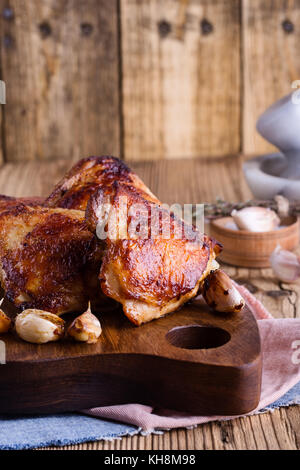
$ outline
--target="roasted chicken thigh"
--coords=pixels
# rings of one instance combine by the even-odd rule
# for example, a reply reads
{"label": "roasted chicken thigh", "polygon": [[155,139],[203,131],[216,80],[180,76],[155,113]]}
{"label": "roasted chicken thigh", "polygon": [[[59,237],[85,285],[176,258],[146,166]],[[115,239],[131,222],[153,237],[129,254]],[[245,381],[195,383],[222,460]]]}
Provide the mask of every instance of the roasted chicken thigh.
{"label": "roasted chicken thigh", "polygon": [[0,212],[5,211],[16,206],[21,203],[28,206],[33,207],[43,206],[44,202],[44,198],[40,197],[36,197],[18,198],[4,195],[0,194]]}
{"label": "roasted chicken thigh", "polygon": [[222,248],[219,244],[205,235],[201,234],[160,205],[157,200],[148,197],[148,193],[128,182],[116,182],[110,187],[99,188],[91,197],[87,206],[86,215],[89,227],[101,237],[105,237],[104,256],[99,276],[103,292],[123,305],[124,314],[135,324],[139,325],[176,310],[183,304],[197,295],[201,282],[212,269],[214,259]]}
{"label": "roasted chicken thigh", "polygon": [[105,189],[109,191],[115,183],[122,182],[142,190],[148,199],[158,202],[156,198],[137,175],[128,168],[125,163],[114,157],[108,156],[102,156],[100,157],[90,157],[80,160],[62,179],[56,186],[51,194],[45,201],[45,205],[49,207],[58,207],[72,209],[85,210],[91,196],[99,189]]}
{"label": "roasted chicken thigh", "polygon": [[[197,294],[201,283],[212,268],[212,263],[221,248],[219,244],[196,231],[167,211],[162,208],[160,202],[140,179],[121,161],[113,157],[90,157],[77,163],[58,184],[44,204],[51,206],[86,210],[86,219],[89,227],[95,234],[100,226],[110,225],[112,231],[118,231],[113,237],[111,230],[105,238],[99,237],[104,254],[100,275],[101,288],[105,295],[123,304],[124,312],[133,323],[140,324],[159,317],[175,310]],[[146,236],[133,236],[124,230],[123,222],[113,220],[115,213],[119,214],[125,198],[128,211],[125,225],[132,224],[133,215],[129,213],[134,204],[142,207],[143,217],[150,221]],[[154,234],[150,222],[157,217],[159,221],[158,233]],[[162,233],[166,224],[170,230],[170,236],[166,239]],[[110,204],[112,209],[106,214],[109,220],[104,220],[105,206]],[[193,236],[187,236],[187,232]]]}
{"label": "roasted chicken thigh", "polygon": [[[89,299],[97,310],[110,309],[116,301],[122,304],[124,312],[132,323],[139,325],[174,311],[202,291],[209,304],[222,309],[222,295],[226,296],[226,311],[237,311],[243,307],[243,300],[237,305],[232,305],[228,295],[232,291],[227,288],[231,281],[227,277],[223,292],[224,275],[218,274],[214,261],[221,249],[221,245],[182,220],[163,206],[136,174],[115,157],[88,157],[78,162],[56,186],[50,196],[44,200],[40,198],[16,199],[0,195],[0,282],[7,296],[17,307],[42,309],[57,314],[85,310]],[[215,291],[218,295],[218,302],[214,302]]]}
{"label": "roasted chicken thigh", "polygon": [[[91,294],[89,278],[97,279],[102,254],[95,237],[88,229],[84,219],[84,213],[80,211],[27,206],[17,201],[14,206],[10,205],[7,209],[0,212],[0,279],[7,298],[20,308],[37,308],[60,314],[72,311],[82,311],[86,306]],[[100,288],[98,293],[94,291],[98,299],[101,294]]]}

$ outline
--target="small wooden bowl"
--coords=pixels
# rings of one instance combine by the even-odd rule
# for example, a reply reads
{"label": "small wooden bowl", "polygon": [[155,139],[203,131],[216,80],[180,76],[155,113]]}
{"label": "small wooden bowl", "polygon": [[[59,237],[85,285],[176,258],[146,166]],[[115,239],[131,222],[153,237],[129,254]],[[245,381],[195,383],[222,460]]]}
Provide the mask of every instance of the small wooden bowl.
{"label": "small wooden bowl", "polygon": [[284,249],[293,251],[299,244],[299,220],[295,217],[290,217],[281,221],[281,223],[284,227],[280,229],[267,232],[251,232],[244,230],[235,230],[225,227],[230,222],[234,220],[230,217],[225,217],[211,221],[210,228],[210,235],[217,240],[223,245],[223,250],[219,257],[220,260],[229,264],[237,266],[258,268],[270,266],[270,256],[278,244]]}

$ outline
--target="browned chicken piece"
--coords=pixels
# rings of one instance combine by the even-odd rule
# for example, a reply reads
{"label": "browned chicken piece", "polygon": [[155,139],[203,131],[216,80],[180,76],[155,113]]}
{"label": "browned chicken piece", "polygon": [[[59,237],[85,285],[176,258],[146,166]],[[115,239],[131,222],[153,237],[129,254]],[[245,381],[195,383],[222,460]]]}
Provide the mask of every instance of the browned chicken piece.
{"label": "browned chicken piece", "polygon": [[[100,273],[101,286],[104,293],[122,304],[124,312],[132,323],[139,325],[174,311],[186,302],[197,295],[200,284],[212,268],[213,261],[221,249],[220,244],[201,234],[148,198],[142,190],[126,183],[116,182],[109,188],[105,187],[94,193],[89,202],[86,213],[90,228],[98,233],[101,228],[106,230],[105,252]],[[159,221],[156,231],[150,224],[154,219]],[[166,227],[171,231],[166,237],[164,231]],[[116,217],[118,217],[119,224],[116,231]],[[111,202],[111,208],[103,209]],[[138,229],[134,234],[130,227]],[[136,214],[132,209],[137,208]],[[127,205],[123,205],[126,199]]]}
{"label": "browned chicken piece", "polygon": [[[45,199],[37,197],[19,198],[14,197],[0,194],[0,213],[9,209],[10,208],[14,207],[20,203],[20,202],[28,205],[33,207],[35,206],[42,205]],[[1,285],[0,286],[0,298],[2,298],[6,295]]]}
{"label": "browned chicken piece", "polygon": [[[154,240],[150,232],[147,239],[133,239],[131,235],[124,240],[124,234],[118,233],[116,238],[110,234],[106,240],[100,240],[105,254],[100,274],[101,286],[104,293],[111,298],[123,304],[124,312],[133,323],[140,324],[175,310],[181,305],[196,295],[202,281],[212,268],[214,259],[221,249],[220,245],[207,237],[195,232],[180,220],[163,211],[165,217],[169,218],[169,224],[173,232],[167,240],[159,233]],[[113,157],[89,157],[77,163],[56,187],[44,204],[52,207],[57,206],[67,208],[86,210],[86,220],[91,230],[95,233],[97,226],[105,224],[103,217],[107,216],[113,218],[112,214],[105,214],[105,204],[112,201],[114,209],[120,208],[124,196],[128,197],[128,206],[138,203],[148,211],[152,209],[158,213],[162,213],[160,202],[140,179],[123,162]],[[176,238],[178,230],[192,232],[192,238],[184,236],[181,240]],[[144,216],[151,219],[151,213]],[[120,231],[124,231],[124,227],[119,226]],[[126,222],[130,222],[130,216]]]}
{"label": "browned chicken piece", "polygon": [[52,193],[46,200],[45,205],[49,207],[59,207],[71,209],[85,210],[92,194],[100,188],[108,190],[119,181],[142,190],[146,198],[158,202],[156,198],[136,174],[131,171],[124,163],[115,157],[107,156],[91,157],[80,160],[63,178],[56,186]]}
{"label": "browned chicken piece", "polygon": [[[148,240],[113,240],[99,240],[105,252],[105,256],[100,276],[102,290],[108,296],[123,304],[124,311],[131,321],[138,324],[151,320],[174,310],[197,294],[201,281],[210,270],[212,262],[221,247],[204,235],[196,234],[197,240],[176,240],[173,233],[170,240],[160,239],[152,240],[150,235]],[[122,196],[126,195],[131,203],[138,203],[148,209],[153,208],[160,212],[160,202],[140,179],[121,161],[113,157],[92,157],[79,161],[58,184],[44,205],[86,210],[86,219],[91,230],[95,233],[105,203],[112,198],[115,208],[119,205]],[[175,218],[172,221],[175,231],[184,227],[181,221]]]}
{"label": "browned chicken piece", "polygon": [[[43,206],[52,208],[57,207],[66,208],[65,213],[67,216],[67,208],[72,209],[85,209],[86,205],[91,194],[100,183],[108,186],[115,181],[113,177],[131,181],[136,180],[138,184],[144,185],[135,174],[130,178],[128,167],[117,159],[112,157],[90,157],[79,162],[74,166],[57,186],[45,205],[45,199],[37,197],[27,198],[17,198],[0,195],[0,213],[16,207],[21,203],[31,207]],[[117,307],[115,302],[102,293],[98,277],[102,255],[102,248],[103,244],[91,234],[97,241],[97,248],[90,257],[84,273],[84,290],[86,299],[90,299],[94,311],[100,311],[110,310]],[[44,298],[44,294],[39,289],[39,293],[36,297],[36,304],[38,308],[43,308]],[[4,241],[6,236],[1,230],[0,224],[0,232]],[[74,292],[78,289],[74,284]],[[56,313],[51,307],[50,311]],[[84,217],[84,211],[80,215]],[[67,250],[72,247],[66,246]],[[1,287],[6,288],[3,283]],[[28,307],[24,303],[24,308]]]}
{"label": "browned chicken piece", "polygon": [[14,207],[20,203],[31,207],[42,206],[44,202],[44,198],[40,197],[30,197],[24,198],[26,197],[19,198],[3,195],[0,194],[0,212],[1,212],[10,208]]}
{"label": "browned chicken piece", "polygon": [[[83,311],[86,307],[90,296],[89,285],[96,285],[102,254],[96,238],[88,229],[84,219],[84,213],[80,211],[26,206],[21,202],[0,212],[0,280],[8,299],[21,309],[36,308],[58,314],[74,311]],[[98,288],[94,293],[100,301],[101,293]]]}
{"label": "browned chicken piece", "polygon": [[[93,308],[111,308],[112,299],[122,304],[125,313],[132,322],[138,325],[174,311],[197,294],[204,284],[204,279],[215,268],[214,260],[222,248],[219,244],[182,221],[162,207],[160,202],[137,176],[121,161],[113,157],[90,157],[77,163],[60,182],[40,208],[35,198],[25,204],[0,197],[0,281],[9,299],[22,308],[37,308],[60,314],[70,311],[84,311],[90,298]],[[152,223],[155,219],[159,222],[156,229]],[[170,232],[166,237],[165,228]]]}

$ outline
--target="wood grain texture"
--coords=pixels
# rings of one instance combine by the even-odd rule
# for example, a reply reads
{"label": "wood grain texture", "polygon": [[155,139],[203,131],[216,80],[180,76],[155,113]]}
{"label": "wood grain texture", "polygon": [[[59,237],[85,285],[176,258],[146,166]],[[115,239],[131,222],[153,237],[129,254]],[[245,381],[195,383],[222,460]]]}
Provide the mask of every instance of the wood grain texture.
{"label": "wood grain texture", "polygon": [[267,143],[256,131],[256,121],[260,114],[274,102],[292,91],[291,85],[294,80],[298,80],[300,75],[300,63],[298,51],[298,46],[300,38],[300,0],[274,0],[270,1],[258,0],[242,0],[243,9],[242,13],[243,23],[243,115],[243,153],[248,154],[257,154],[275,151],[276,149]]}
{"label": "wood grain texture", "polygon": [[93,442],[58,448],[48,448],[40,450],[107,450],[111,451],[122,450],[241,450],[296,450],[300,448],[299,407],[295,406],[285,409],[276,410],[271,414],[258,415],[246,418],[241,418],[226,422],[219,423],[215,422],[200,426],[190,430],[183,429],[175,430],[159,435],[125,437],[121,440]]}
{"label": "wood grain texture", "polygon": [[234,222],[232,217],[222,217],[211,222],[210,227],[209,235],[219,241],[226,249],[219,256],[220,260],[235,266],[242,266],[251,268],[258,267],[270,267],[270,256],[279,244],[282,249],[292,251],[296,249],[299,245],[299,233],[300,225],[297,217],[286,218],[281,224],[282,226],[280,230],[274,230],[267,232],[252,232],[245,230],[235,230],[227,227]]}
{"label": "wood grain texture", "polygon": [[132,325],[120,310],[100,315],[103,332],[99,342],[92,346],[67,341],[39,346],[25,343],[13,335],[0,336],[6,343],[6,368],[0,376],[0,413],[12,413],[25,414],[62,412],[128,403],[143,403],[154,407],[189,412],[194,415],[240,415],[251,411],[257,407],[260,395],[261,379],[261,364],[259,331],[255,319],[248,308],[244,308],[243,312],[225,316],[214,314],[200,301],[196,300],[176,313],[137,328]]}
{"label": "wood grain texture", "polygon": [[[0,30],[1,34],[0,75],[7,83],[7,104],[0,109],[0,161],[43,160],[54,157],[70,159],[97,153],[114,153],[136,161],[141,160],[228,155],[242,150],[247,154],[259,154],[275,150],[258,135],[255,127],[257,118],[270,104],[291,91],[291,83],[300,77],[300,65],[298,55],[300,8],[300,0],[233,0],[229,2],[222,0],[114,0],[110,1],[100,0],[0,0]],[[4,8],[9,8],[10,13],[3,14]]]}
{"label": "wood grain texture", "polygon": [[[183,449],[220,449],[224,450],[237,449],[270,449],[293,450],[300,449],[300,406],[279,409],[273,413],[243,418],[221,423],[216,422],[205,424],[189,430],[175,430],[158,435],[126,437],[112,442],[102,441],[64,447],[57,449],[87,450],[150,449],[156,450]],[[241,168],[242,157],[215,160],[194,160],[147,162],[136,162],[130,165],[161,200],[168,202],[194,202],[213,201],[218,196],[234,201],[247,200],[250,196]],[[300,293],[300,286],[279,283],[274,277],[270,269],[255,269],[237,268],[226,266],[226,270],[231,277],[245,284],[275,317],[300,317],[299,303]],[[46,195],[57,180],[63,176],[70,163],[60,161],[48,163],[31,162],[14,165],[5,165],[0,172],[0,192],[18,196],[31,194]]]}
{"label": "wood grain texture", "polygon": [[122,40],[124,144],[125,159],[138,160],[225,155],[238,152],[241,144],[240,139],[240,4],[239,0],[227,2],[220,0],[167,0],[163,2],[156,0],[123,0],[121,4]]}
{"label": "wood grain texture", "polygon": [[[3,152],[5,139],[4,128],[4,114],[3,105],[0,104],[0,165],[3,164],[4,160],[4,157]],[[1,72],[1,61],[0,63],[0,74]]]}
{"label": "wood grain texture", "polygon": [[38,0],[0,0],[0,12],[9,7],[12,15],[11,19],[6,19],[4,13],[0,16],[2,76],[7,86],[7,103],[5,107],[4,131],[5,131],[4,150],[7,161],[34,160],[43,160],[51,158],[76,158],[95,153],[120,153],[119,94],[119,56],[117,0],[46,0],[42,2]]}

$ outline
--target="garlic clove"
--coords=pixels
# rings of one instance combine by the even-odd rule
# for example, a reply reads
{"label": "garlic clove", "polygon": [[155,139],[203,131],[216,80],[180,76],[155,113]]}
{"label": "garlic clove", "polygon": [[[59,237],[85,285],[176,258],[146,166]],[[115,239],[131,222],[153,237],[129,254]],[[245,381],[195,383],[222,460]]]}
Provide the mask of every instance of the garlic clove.
{"label": "garlic clove", "polygon": [[226,313],[232,313],[239,312],[245,307],[245,301],[233,284],[231,280],[227,274],[219,269],[211,272],[205,279],[202,284],[202,295],[209,306],[216,311]]}
{"label": "garlic clove", "polygon": [[12,325],[12,322],[10,318],[1,310],[0,311],[0,334],[2,334],[7,333],[10,329]]}
{"label": "garlic clove", "polygon": [[16,332],[20,338],[28,342],[36,344],[42,344],[50,342],[57,341],[64,336],[65,322],[58,316],[49,312],[33,309],[28,309],[17,316],[15,323]]}
{"label": "garlic clove", "polygon": [[247,207],[238,211],[234,210],[231,215],[234,221],[240,230],[247,230],[253,232],[266,232],[274,230],[280,225],[280,220],[276,212],[268,208],[260,207]]}
{"label": "garlic clove", "polygon": [[225,225],[225,228],[232,230],[236,230],[235,231],[239,230],[238,226],[236,224],[233,220],[228,221]]}
{"label": "garlic clove", "polygon": [[89,344],[96,344],[102,332],[101,324],[97,317],[92,314],[89,302],[88,310],[74,320],[68,329],[67,334],[71,337],[77,341],[82,342]]}
{"label": "garlic clove", "polygon": [[284,250],[278,245],[270,257],[270,261],[273,272],[278,279],[284,282],[289,283],[295,282],[300,276],[300,261],[299,257],[295,254],[289,251]]}
{"label": "garlic clove", "polygon": [[214,271],[219,269],[220,267],[219,263],[214,259],[214,261],[213,259],[210,265],[210,271]]}

